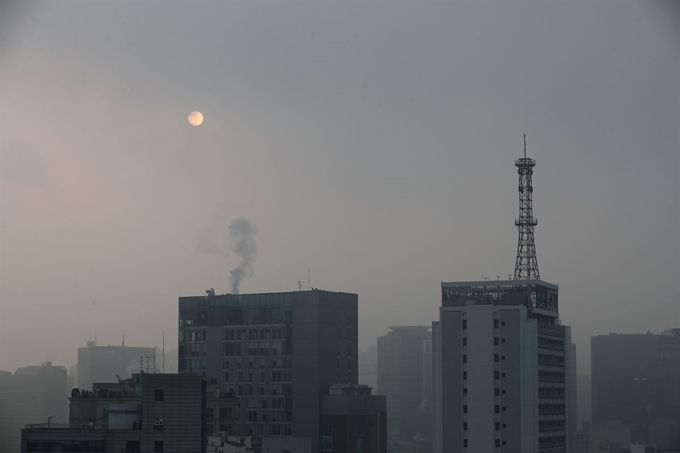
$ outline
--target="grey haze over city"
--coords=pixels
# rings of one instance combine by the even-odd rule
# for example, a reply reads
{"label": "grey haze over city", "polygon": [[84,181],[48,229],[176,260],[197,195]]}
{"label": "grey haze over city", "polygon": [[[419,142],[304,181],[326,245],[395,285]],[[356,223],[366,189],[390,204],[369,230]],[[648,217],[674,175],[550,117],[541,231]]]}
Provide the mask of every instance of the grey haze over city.
{"label": "grey haze over city", "polygon": [[[522,155],[522,135],[527,134],[527,155],[535,159],[534,198],[537,255],[542,279],[560,285],[560,316],[574,330],[579,374],[590,371],[590,336],[603,334],[657,332],[680,325],[680,143],[680,9],[674,2],[586,1],[537,2],[87,2],[3,2],[0,15],[0,369],[8,370],[49,360],[67,366],[76,363],[77,348],[96,335],[100,344],[128,344],[160,347],[164,331],[166,349],[177,349],[178,297],[232,291],[234,270],[242,293],[290,291],[306,286],[359,294],[359,347],[369,347],[393,325],[428,325],[438,318],[442,280],[506,279],[513,271],[517,242],[517,172],[513,161]],[[247,238],[245,259],[229,226],[242,218],[257,235]],[[197,109],[206,117],[200,128],[188,125],[186,116]]]}

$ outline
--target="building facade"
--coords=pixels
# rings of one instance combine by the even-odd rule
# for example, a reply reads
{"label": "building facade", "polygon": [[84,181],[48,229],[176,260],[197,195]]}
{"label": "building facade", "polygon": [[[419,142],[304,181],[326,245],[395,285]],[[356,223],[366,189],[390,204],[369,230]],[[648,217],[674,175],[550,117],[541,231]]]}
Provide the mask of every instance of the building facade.
{"label": "building facade", "polygon": [[398,442],[413,442],[419,432],[418,409],[423,402],[423,343],[431,339],[430,326],[396,326],[388,328],[392,330],[388,334],[377,338],[378,385],[377,393],[387,397],[387,427],[389,439]]}
{"label": "building facade", "polygon": [[156,362],[156,348],[142,347],[116,346],[97,346],[96,341],[88,341],[87,346],[82,348],[78,348],[78,357],[76,386],[80,389],[90,390],[93,384],[110,382],[118,377],[122,379],[128,379],[135,373],[145,372],[154,373],[161,364]]}
{"label": "building facade", "polygon": [[371,388],[366,385],[357,385],[335,384],[329,390],[327,395],[322,396],[321,419],[321,453],[341,452],[346,453],[385,453],[387,448],[386,397],[382,395],[371,395]]}
{"label": "building facade", "polygon": [[281,293],[209,295],[179,298],[179,371],[192,370],[220,383],[222,392],[236,395],[240,402],[241,421],[240,434],[253,437],[255,445],[263,437],[284,436],[310,439],[314,453],[319,451],[321,398],[335,382],[357,384],[358,299],[356,294],[338,293],[314,290]]}
{"label": "building facade", "polygon": [[593,421],[604,422],[621,422],[630,425],[630,437],[632,442],[643,442],[656,445],[659,450],[680,450],[680,366],[680,329],[674,329],[660,335],[648,334],[612,334],[591,337],[592,398],[592,413]]}
{"label": "building facade", "polygon": [[463,452],[488,453],[492,452],[533,453],[546,452],[565,453],[573,451],[575,412],[575,349],[571,341],[570,329],[559,324],[557,308],[558,286],[538,280],[510,280],[502,281],[460,282],[442,283],[442,304],[439,322],[433,323],[434,417],[433,449],[434,453]]}
{"label": "building facade", "polygon": [[60,451],[78,451],[92,453],[152,453],[170,453],[205,452],[208,435],[206,422],[207,392],[207,381],[201,376],[165,374],[135,374],[132,378],[115,383],[95,385],[92,391],[73,389],[70,401],[69,425],[58,425],[36,424],[21,431],[21,452]]}
{"label": "building facade", "polygon": [[43,365],[19,368],[13,374],[8,372],[0,372],[0,451],[8,453],[19,453],[21,448],[21,430],[26,424],[35,423],[53,423],[66,423],[68,419],[68,378],[65,367],[53,366],[51,362],[47,362]]}

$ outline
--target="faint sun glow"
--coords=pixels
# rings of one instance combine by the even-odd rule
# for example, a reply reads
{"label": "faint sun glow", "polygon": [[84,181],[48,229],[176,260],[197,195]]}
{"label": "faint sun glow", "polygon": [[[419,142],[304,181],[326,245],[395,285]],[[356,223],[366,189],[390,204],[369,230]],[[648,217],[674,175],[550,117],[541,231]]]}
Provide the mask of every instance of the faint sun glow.
{"label": "faint sun glow", "polygon": [[188,116],[188,122],[193,126],[200,126],[203,122],[203,118],[204,120],[203,114],[199,111],[192,111]]}

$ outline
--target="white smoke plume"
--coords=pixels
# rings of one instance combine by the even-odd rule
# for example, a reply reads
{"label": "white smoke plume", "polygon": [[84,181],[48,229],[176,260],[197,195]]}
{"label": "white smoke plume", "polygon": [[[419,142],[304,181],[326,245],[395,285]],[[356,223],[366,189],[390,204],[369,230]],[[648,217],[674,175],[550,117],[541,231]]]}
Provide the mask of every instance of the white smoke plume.
{"label": "white smoke plume", "polygon": [[232,240],[232,244],[230,250],[240,257],[240,263],[231,271],[230,280],[232,294],[239,294],[239,286],[243,278],[247,276],[252,276],[253,272],[253,263],[257,253],[257,248],[255,240],[257,229],[248,219],[242,217],[233,221],[229,226],[229,233]]}

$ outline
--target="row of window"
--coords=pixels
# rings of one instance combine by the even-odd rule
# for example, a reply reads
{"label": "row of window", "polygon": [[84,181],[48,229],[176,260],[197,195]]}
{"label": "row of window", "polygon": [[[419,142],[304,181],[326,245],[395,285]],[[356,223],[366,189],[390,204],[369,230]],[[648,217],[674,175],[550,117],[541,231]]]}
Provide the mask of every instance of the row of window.
{"label": "row of window", "polygon": [[[128,440],[126,442],[125,453],[141,453],[141,442],[138,440]],[[162,453],[164,450],[164,445],[163,441],[154,441],[154,453]],[[77,450],[80,451],[89,451],[87,450]]]}
{"label": "row of window", "polygon": [[273,357],[269,358],[261,357],[257,359],[253,358],[247,358],[243,359],[239,358],[235,359],[223,359],[223,370],[229,370],[232,364],[236,370],[247,369],[254,369],[257,367],[261,369],[266,369],[268,364],[270,369],[292,369],[292,358],[288,357]]}
{"label": "row of window", "polygon": [[247,422],[259,422],[257,421],[274,423],[281,422],[292,422],[292,412],[288,411],[278,410],[263,410],[259,412],[259,415],[257,410],[247,410],[245,418]]}
{"label": "row of window", "polygon": [[[499,319],[495,318],[494,319],[494,328],[498,328],[502,326],[506,326],[506,322],[500,322]],[[463,329],[467,329],[467,321],[468,320],[464,319],[462,321],[462,327]]]}
{"label": "row of window", "polygon": [[52,441],[36,441],[28,440],[26,444],[26,452],[81,452],[85,451],[94,453],[106,451],[104,441],[80,441],[74,440]]}
{"label": "row of window", "polygon": [[258,395],[263,396],[292,396],[292,384],[286,384],[272,383],[274,384],[262,385],[238,385],[238,387],[231,385],[225,385],[225,392],[232,392],[235,388],[238,390],[237,395],[240,396],[254,396]]}
{"label": "row of window", "polygon": [[290,355],[292,352],[292,348],[290,344],[283,341],[248,341],[243,343],[236,341],[232,342],[223,342],[223,357],[248,356],[271,356]]}
{"label": "row of window", "polygon": [[[284,339],[286,331],[284,327],[262,327],[258,328],[252,328],[248,329],[242,328],[223,328],[223,340],[227,341],[250,340]],[[289,326],[287,330],[291,330]]]}
{"label": "row of window", "polygon": [[[499,439],[495,439],[495,446],[498,447],[504,446],[508,444],[507,443],[506,441],[502,441]],[[464,439],[463,442],[463,446],[467,448],[468,446],[469,448],[469,443],[468,439]]]}
{"label": "row of window", "polygon": [[257,372],[244,372],[246,371],[230,374],[230,372],[223,372],[223,382],[230,382],[232,376],[238,378],[237,382],[242,383],[247,383],[257,382],[262,383],[269,382],[273,383],[284,382],[292,382],[292,371],[272,370],[269,373],[269,379],[267,379],[267,373],[263,371]]}
{"label": "row of window", "polygon": [[268,436],[269,435],[275,436],[284,435],[292,435],[292,423],[273,423],[265,424],[261,423],[257,424],[253,423],[247,423],[245,426],[245,434],[248,435]]}

